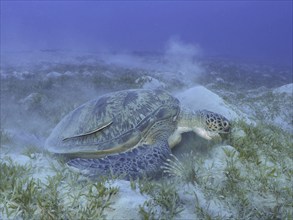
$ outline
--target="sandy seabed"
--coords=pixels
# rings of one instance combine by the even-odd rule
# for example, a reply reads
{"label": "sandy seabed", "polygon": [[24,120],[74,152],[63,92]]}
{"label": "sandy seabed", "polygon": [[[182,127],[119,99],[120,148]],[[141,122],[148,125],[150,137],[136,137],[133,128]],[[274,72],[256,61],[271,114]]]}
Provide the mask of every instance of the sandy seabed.
{"label": "sandy seabed", "polygon": [[[189,59],[174,64],[174,58],[166,57],[127,55],[66,54],[59,52],[42,52],[35,55],[34,62],[21,62],[15,57],[4,62],[1,68],[1,172],[0,219],[74,219],[78,218],[133,219],[201,219],[205,218],[220,219],[292,219],[293,193],[292,187],[293,165],[293,148],[292,144],[293,126],[292,72],[288,69],[254,64],[243,64],[225,60],[206,60],[196,61]],[[44,142],[54,127],[67,113],[83,103],[105,93],[130,88],[165,89],[179,99],[184,109],[192,110],[205,109],[220,113],[232,121],[233,127],[231,135],[214,142],[206,141],[191,133],[184,134],[181,144],[172,151],[175,156],[166,169],[166,175],[159,180],[126,181],[117,179],[91,180],[71,170],[62,162],[44,149]]]}

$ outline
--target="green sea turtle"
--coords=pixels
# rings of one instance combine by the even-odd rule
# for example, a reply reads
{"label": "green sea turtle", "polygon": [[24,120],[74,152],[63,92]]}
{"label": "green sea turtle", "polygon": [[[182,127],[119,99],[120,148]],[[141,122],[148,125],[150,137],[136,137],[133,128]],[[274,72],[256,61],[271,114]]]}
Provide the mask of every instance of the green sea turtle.
{"label": "green sea turtle", "polygon": [[63,155],[68,158],[67,165],[77,168],[84,174],[91,176],[109,175],[111,173],[115,175],[124,175],[125,178],[137,178],[145,175],[153,177],[159,172],[161,166],[171,154],[171,149],[181,141],[181,134],[185,132],[192,131],[207,139],[217,136],[221,133],[228,133],[230,130],[230,124],[228,120],[221,115],[205,110],[197,111],[193,113],[189,112],[181,111],[179,100],[162,90],[152,90],[138,89],[136,90],[128,90],[115,92],[107,94],[86,103],[77,108],[64,117],[54,129],[46,141],[45,148],[54,153]]}

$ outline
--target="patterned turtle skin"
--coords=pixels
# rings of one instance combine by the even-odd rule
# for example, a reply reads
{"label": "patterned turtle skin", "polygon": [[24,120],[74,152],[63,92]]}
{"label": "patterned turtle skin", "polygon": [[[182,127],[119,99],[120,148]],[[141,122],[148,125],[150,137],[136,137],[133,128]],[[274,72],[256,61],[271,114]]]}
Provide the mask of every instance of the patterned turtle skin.
{"label": "patterned turtle skin", "polygon": [[220,133],[228,133],[230,130],[230,123],[224,116],[208,111],[204,110],[193,113],[188,113],[181,111],[179,100],[174,97],[167,92],[162,90],[150,90],[139,89],[135,90],[127,90],[115,92],[103,95],[82,105],[71,112],[61,120],[53,130],[51,134],[46,141],[45,148],[56,154],[60,154],[68,158],[67,164],[78,169],[82,173],[91,177],[107,176],[110,174],[127,179],[131,179],[139,178],[143,176],[154,177],[160,172],[160,168],[163,164],[170,156],[172,147],[179,143],[183,132],[193,131],[206,139],[210,139]]}

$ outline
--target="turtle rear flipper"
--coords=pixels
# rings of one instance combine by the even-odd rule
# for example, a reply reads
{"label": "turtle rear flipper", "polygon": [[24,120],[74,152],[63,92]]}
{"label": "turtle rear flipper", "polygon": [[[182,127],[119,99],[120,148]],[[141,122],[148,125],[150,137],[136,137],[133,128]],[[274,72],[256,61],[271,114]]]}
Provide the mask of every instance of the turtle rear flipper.
{"label": "turtle rear flipper", "polygon": [[136,147],[128,151],[122,153],[110,155],[103,158],[93,159],[86,159],[76,158],[71,160],[67,162],[68,165],[79,169],[82,173],[90,177],[108,176],[111,172],[115,176],[122,176],[127,179],[136,179],[145,176],[149,176],[153,177],[157,175],[161,170],[160,168],[164,163],[170,157],[171,151],[167,141],[159,141],[151,145],[143,144]]}

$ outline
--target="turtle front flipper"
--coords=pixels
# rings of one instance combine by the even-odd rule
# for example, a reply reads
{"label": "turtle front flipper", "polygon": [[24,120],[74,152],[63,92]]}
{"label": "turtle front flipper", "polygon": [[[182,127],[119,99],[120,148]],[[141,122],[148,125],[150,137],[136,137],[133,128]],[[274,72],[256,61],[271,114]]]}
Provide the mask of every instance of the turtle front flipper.
{"label": "turtle front flipper", "polygon": [[103,158],[93,159],[86,159],[76,158],[71,160],[67,162],[68,165],[79,169],[81,173],[94,178],[102,176],[108,176],[110,174],[128,179],[136,179],[144,176],[151,177],[155,177],[159,174],[161,170],[160,168],[166,160],[170,157],[171,152],[167,141],[159,141],[151,145],[143,144],[132,149],[128,151],[122,153],[110,155]]}

